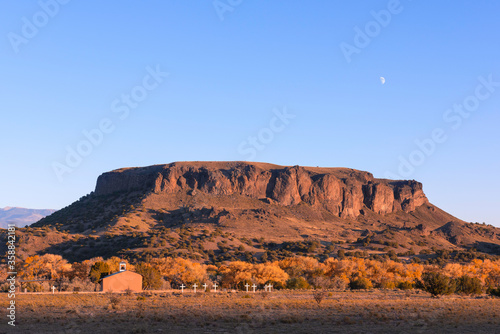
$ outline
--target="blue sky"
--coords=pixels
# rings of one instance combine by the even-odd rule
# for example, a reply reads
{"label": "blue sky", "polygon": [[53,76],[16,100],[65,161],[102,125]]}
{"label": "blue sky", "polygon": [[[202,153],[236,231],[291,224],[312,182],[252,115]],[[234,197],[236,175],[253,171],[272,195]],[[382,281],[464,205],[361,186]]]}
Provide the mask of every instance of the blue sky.
{"label": "blue sky", "polygon": [[[2,1],[0,15],[0,97],[1,123],[0,206],[60,209],[93,190],[99,174],[113,169],[190,160],[254,160],[286,165],[349,167],[372,172],[376,176],[420,180],[431,202],[465,221],[484,222],[500,227],[499,205],[500,134],[498,130],[500,95],[500,49],[498,41],[500,3],[491,1],[300,1],[228,0],[212,1],[66,1]],[[82,155],[67,162],[69,150]],[[276,116],[285,113],[291,116],[283,121]],[[83,132],[94,134],[92,144]],[[455,105],[468,107],[459,113]]]}

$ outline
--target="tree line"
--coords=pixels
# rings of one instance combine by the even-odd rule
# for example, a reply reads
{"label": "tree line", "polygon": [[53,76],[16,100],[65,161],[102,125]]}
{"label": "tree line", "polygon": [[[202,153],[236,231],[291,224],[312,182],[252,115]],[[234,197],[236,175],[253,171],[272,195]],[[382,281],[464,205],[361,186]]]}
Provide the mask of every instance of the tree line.
{"label": "tree line", "polygon": [[[354,257],[344,258],[329,258],[322,262],[312,257],[297,256],[275,261],[260,263],[253,263],[241,261],[229,261],[219,265],[208,265],[177,257],[168,257],[154,258],[146,262],[127,263],[127,270],[135,271],[143,276],[143,289],[150,290],[177,288],[182,284],[187,286],[217,283],[222,288],[244,290],[246,284],[262,287],[266,284],[272,284],[275,289],[332,289],[336,290],[377,288],[382,289],[408,289],[419,288],[436,295],[458,292],[466,294],[488,292],[495,294],[500,292],[500,260],[475,259],[467,263],[448,263],[444,265],[412,263],[404,263],[386,259],[381,261]],[[59,291],[97,291],[99,281],[107,275],[119,271],[120,258],[116,257],[105,259],[98,257],[80,262],[70,263],[60,255],[46,254],[31,256],[17,264],[18,280],[27,281],[21,286],[29,291],[48,291],[53,284]],[[1,277],[7,278],[7,269],[4,265],[0,269]],[[8,285],[2,284],[0,289],[5,291]]]}

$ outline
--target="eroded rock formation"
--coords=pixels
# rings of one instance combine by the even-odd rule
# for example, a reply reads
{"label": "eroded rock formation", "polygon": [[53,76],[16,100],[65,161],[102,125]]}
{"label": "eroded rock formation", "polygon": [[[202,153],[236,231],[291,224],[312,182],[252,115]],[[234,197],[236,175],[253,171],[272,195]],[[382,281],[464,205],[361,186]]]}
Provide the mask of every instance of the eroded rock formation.
{"label": "eroded rock formation", "polygon": [[356,218],[365,207],[379,214],[386,214],[401,210],[409,212],[427,202],[421,183],[414,181],[397,181],[374,178],[371,173],[346,168],[288,167],[259,163],[237,162],[178,162],[165,165],[158,165],[141,168],[125,168],[102,174],[98,179],[95,191],[97,195],[104,195],[122,191],[142,190],[169,194],[181,191],[196,190],[212,195],[231,195],[236,194],[259,199],[271,199],[275,202],[285,206],[292,206],[304,202],[317,207],[321,207],[342,218]]}

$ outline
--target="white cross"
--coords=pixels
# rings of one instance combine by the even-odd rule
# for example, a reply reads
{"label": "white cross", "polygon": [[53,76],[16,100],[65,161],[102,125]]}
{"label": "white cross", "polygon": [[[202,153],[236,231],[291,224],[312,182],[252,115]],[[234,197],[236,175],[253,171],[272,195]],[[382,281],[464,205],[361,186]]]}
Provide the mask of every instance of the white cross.
{"label": "white cross", "polygon": [[53,287],[51,288],[54,295],[54,292],[56,288],[55,286],[51,286]]}
{"label": "white cross", "polygon": [[272,284],[269,283],[268,288],[269,288],[269,292],[271,292],[272,286],[273,288]]}
{"label": "white cross", "polygon": [[245,284],[246,290],[247,293],[248,291],[248,289],[250,285],[247,283]]}
{"label": "white cross", "polygon": [[214,283],[213,288],[214,286],[214,292],[218,291],[216,290],[217,288],[217,283]]}
{"label": "white cross", "polygon": [[254,294],[257,286],[254,284],[252,286]]}
{"label": "white cross", "polygon": [[205,283],[203,284],[204,290],[205,292],[207,288],[207,284]]}
{"label": "white cross", "polygon": [[183,290],[185,287],[183,283],[180,287],[181,287],[181,293],[183,293]]}
{"label": "white cross", "polygon": [[197,284],[196,283],[193,285],[194,291],[195,294],[196,292]]}
{"label": "white cross", "polygon": [[268,288],[267,284],[265,285],[264,286],[266,292],[267,292],[267,288]]}

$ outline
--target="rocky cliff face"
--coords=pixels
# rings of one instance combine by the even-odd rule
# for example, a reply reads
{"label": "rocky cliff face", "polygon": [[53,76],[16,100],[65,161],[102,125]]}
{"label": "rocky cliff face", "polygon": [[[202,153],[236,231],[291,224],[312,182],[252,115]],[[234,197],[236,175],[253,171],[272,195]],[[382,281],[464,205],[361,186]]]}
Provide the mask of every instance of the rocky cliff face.
{"label": "rocky cliff face", "polygon": [[237,194],[259,199],[267,198],[285,206],[292,206],[304,202],[316,207],[321,207],[342,218],[355,218],[366,208],[380,214],[386,214],[401,210],[409,212],[428,202],[422,190],[422,184],[415,181],[396,181],[374,178],[371,173],[344,168],[336,168],[288,167],[259,163],[235,162],[182,162],[165,165],[159,165],[142,168],[121,169],[102,174],[98,179],[95,194],[104,195],[116,192],[138,190],[169,194],[181,191],[195,190],[214,195],[230,195]]}

